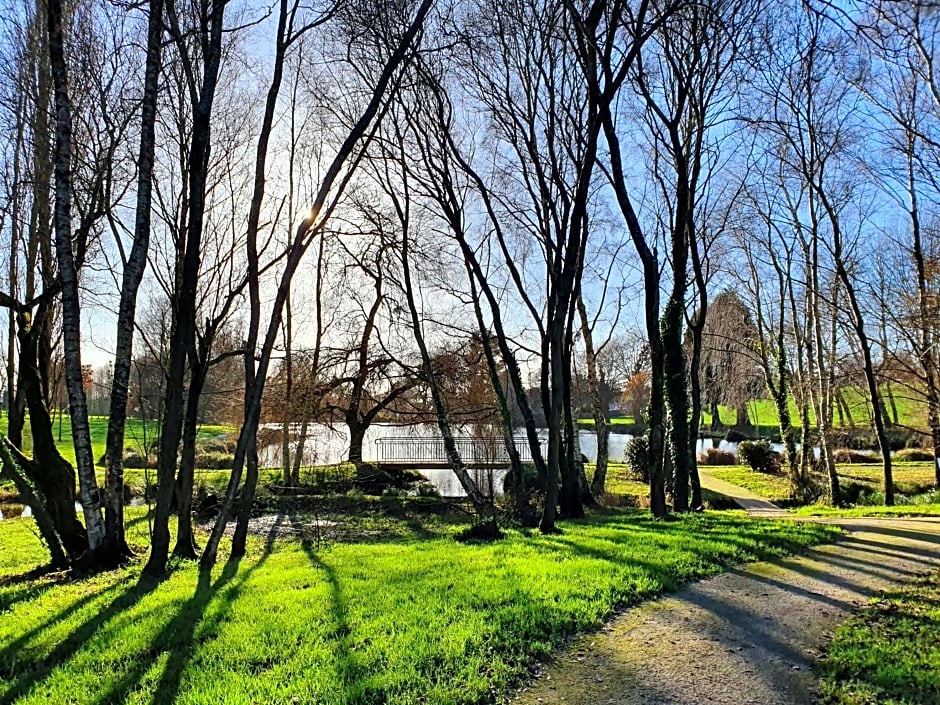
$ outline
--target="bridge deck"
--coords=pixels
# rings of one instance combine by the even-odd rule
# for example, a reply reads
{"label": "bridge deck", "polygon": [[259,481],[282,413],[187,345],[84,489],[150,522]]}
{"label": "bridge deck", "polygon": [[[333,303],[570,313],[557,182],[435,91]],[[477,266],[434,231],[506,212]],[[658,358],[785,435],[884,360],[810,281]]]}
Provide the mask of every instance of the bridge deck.
{"label": "bridge deck", "polygon": [[[390,461],[378,460],[377,465],[381,468],[391,470],[447,470],[451,469],[450,463],[443,461],[399,461],[401,460]],[[501,461],[486,463],[477,462],[465,462],[465,466],[469,469],[486,470],[493,470],[508,469],[511,464],[507,461]]]}
{"label": "bridge deck", "polygon": [[[408,469],[450,469],[450,465],[442,438],[426,437],[421,438],[409,437],[387,437],[376,440],[377,462],[382,467]],[[488,469],[501,469],[510,467],[510,461],[504,439],[499,437],[487,437],[485,438],[455,438],[455,445],[461,460],[467,468]],[[531,451],[525,439],[515,439],[515,449],[523,462],[531,462]]]}

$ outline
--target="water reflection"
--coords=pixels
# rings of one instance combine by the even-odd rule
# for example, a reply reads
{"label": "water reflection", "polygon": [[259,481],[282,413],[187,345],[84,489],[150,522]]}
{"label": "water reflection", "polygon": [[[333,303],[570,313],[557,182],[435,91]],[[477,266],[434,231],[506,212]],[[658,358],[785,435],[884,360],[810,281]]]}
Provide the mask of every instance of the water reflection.
{"label": "water reflection", "polygon": [[[328,465],[344,462],[348,456],[349,434],[346,425],[310,424],[307,429],[307,437],[302,449],[304,466]],[[378,448],[380,440],[392,438],[440,438],[439,428],[433,424],[425,424],[402,426],[390,424],[373,424],[366,432],[363,444],[363,460],[367,462],[379,461]],[[447,469],[422,471],[442,496],[453,497],[464,496],[464,492],[453,472]],[[622,462],[626,446],[634,435],[611,433],[608,442],[608,456],[612,462]],[[261,449],[259,461],[263,467],[282,467],[282,443],[270,443]],[[581,452],[589,462],[595,462],[597,454],[597,440],[594,431],[579,430],[579,441]],[[696,454],[700,454],[711,448],[736,453],[737,443],[708,438],[699,440],[696,444]],[[493,485],[497,494],[501,493],[505,470],[494,471]],[[454,434],[459,438],[474,438],[470,427],[457,427]],[[547,429],[542,429],[540,433],[542,437],[543,453],[547,442]],[[299,443],[296,439],[291,442],[291,453],[297,453]],[[525,431],[517,431],[515,435],[520,442],[524,442]],[[291,433],[299,436],[300,424],[291,427]],[[281,430],[281,425],[269,425],[268,430],[277,432]],[[782,451],[782,444],[772,444],[773,450]],[[482,484],[488,486],[488,476]]]}

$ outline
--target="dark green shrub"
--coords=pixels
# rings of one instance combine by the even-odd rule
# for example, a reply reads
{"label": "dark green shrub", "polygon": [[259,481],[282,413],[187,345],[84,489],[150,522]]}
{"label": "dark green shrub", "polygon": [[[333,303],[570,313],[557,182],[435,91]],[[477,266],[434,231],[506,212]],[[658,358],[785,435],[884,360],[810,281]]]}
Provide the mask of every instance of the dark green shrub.
{"label": "dark green shrub", "polygon": [[643,436],[639,436],[632,439],[626,444],[624,452],[624,461],[634,478],[645,482],[649,482],[649,442],[647,437]]}
{"label": "dark green shrub", "polygon": [[896,428],[887,428],[886,433],[889,446],[892,451],[898,451],[909,446],[914,438],[914,432],[908,429]]}
{"label": "dark green shrub", "polygon": [[155,468],[156,464],[156,458],[151,458],[135,453],[127,453],[124,458],[124,467],[130,469],[136,469]]}
{"label": "dark green shrub", "polygon": [[881,506],[884,502],[884,495],[882,491],[870,486],[852,481],[848,482],[843,482],[840,489],[841,499],[844,504],[868,506]]}
{"label": "dark green shrub", "polygon": [[759,440],[757,441],[743,441],[738,445],[737,454],[743,464],[747,465],[754,471],[770,474],[779,474],[781,467],[781,455],[772,450],[768,441]]}
{"label": "dark green shrub", "polygon": [[435,498],[440,499],[441,495],[435,486],[429,482],[419,482],[415,488],[416,496],[426,498]]}
{"label": "dark green shrub", "polygon": [[737,465],[737,457],[734,453],[714,448],[709,448],[703,453],[698,455],[697,460],[698,464],[708,466]]}
{"label": "dark green shrub", "polygon": [[732,443],[739,443],[748,440],[748,436],[737,430],[732,428],[727,431],[725,436],[725,440]]}
{"label": "dark green shrub", "polygon": [[203,453],[220,453],[233,455],[237,445],[237,437],[234,433],[226,435],[203,439],[197,441],[197,451]]}
{"label": "dark green shrub", "polygon": [[521,476],[509,471],[503,479],[503,497],[498,500],[504,512],[511,520],[529,528],[537,526],[542,512],[546,482],[545,473],[540,473],[532,462],[521,465]]}

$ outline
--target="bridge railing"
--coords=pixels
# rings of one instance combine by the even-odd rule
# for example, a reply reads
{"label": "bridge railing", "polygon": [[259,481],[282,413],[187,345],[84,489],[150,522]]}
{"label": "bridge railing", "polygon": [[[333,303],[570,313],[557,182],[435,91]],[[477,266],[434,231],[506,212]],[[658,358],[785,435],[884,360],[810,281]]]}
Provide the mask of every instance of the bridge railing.
{"label": "bridge railing", "polygon": [[[448,460],[443,439],[432,437],[384,437],[376,440],[378,462],[385,462],[447,463]],[[500,437],[469,438],[461,437],[455,439],[456,448],[464,464],[485,464],[508,463],[509,458],[504,439]],[[515,446],[522,462],[532,462],[531,450],[526,439],[516,439]]]}

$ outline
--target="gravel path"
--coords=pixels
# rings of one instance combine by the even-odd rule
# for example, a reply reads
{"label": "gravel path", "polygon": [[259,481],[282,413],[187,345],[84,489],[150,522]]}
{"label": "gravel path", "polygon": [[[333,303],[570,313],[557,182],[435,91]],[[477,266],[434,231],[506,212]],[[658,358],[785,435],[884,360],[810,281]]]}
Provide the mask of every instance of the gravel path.
{"label": "gravel path", "polygon": [[849,531],[838,543],[818,547],[801,556],[745,566],[689,586],[675,594],[640,605],[614,618],[600,631],[581,638],[546,667],[534,683],[516,695],[516,705],[563,702],[570,705],[758,704],[762,705],[814,703],[816,682],[811,669],[830,631],[877,592],[910,580],[913,576],[940,567],[940,519],[847,519],[834,521]]}
{"label": "gravel path", "polygon": [[700,483],[703,488],[722,495],[736,503],[740,507],[747,510],[749,514],[765,516],[787,515],[786,511],[773,503],[751,491],[715,477],[704,466],[699,468]]}

